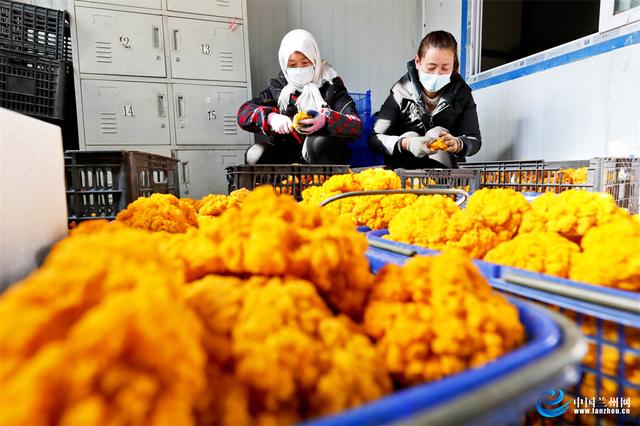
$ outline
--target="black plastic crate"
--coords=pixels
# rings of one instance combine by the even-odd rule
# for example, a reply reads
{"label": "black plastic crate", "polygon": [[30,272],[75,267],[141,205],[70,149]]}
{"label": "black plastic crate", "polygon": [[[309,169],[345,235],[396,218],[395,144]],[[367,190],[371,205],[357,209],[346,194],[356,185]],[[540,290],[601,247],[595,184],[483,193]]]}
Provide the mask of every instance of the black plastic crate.
{"label": "black plastic crate", "polygon": [[167,193],[179,196],[178,160],[158,155],[135,151],[65,151],[65,170],[68,217],[69,221],[80,221],[99,218],[112,219],[130,203],[143,196],[149,196],[154,193]]}
{"label": "black plastic crate", "polygon": [[[597,192],[606,192],[613,196],[618,206],[628,209],[632,213],[638,213],[640,209],[640,158],[624,158],[599,157],[588,160],[558,161],[530,160],[526,161],[498,161],[479,163],[461,163],[461,168],[478,170],[481,174],[480,186],[491,188],[512,188],[517,191],[524,192],[553,192],[558,193],[571,189],[579,189]],[[576,183],[567,183],[565,177],[567,169],[576,169],[587,167],[587,177],[586,182]]]}
{"label": "black plastic crate", "polygon": [[65,98],[69,90],[68,84],[72,81],[72,65],[68,62],[48,59],[41,57],[10,52],[0,49],[0,107],[40,118],[63,120],[65,111]]}
{"label": "black plastic crate", "polygon": [[[596,190],[595,175],[595,170],[588,160],[564,161],[558,161],[550,162],[542,160],[529,160],[523,161],[514,160],[510,161],[498,161],[475,163],[461,163],[460,168],[479,170],[481,175],[480,186],[490,188],[511,188],[520,192],[553,192],[557,193],[571,189]],[[573,183],[567,182],[565,169],[577,169],[587,166],[587,182]]]}
{"label": "black plastic crate", "polygon": [[240,188],[245,188],[251,190],[261,185],[271,185],[280,193],[287,193],[293,196],[298,200],[302,200],[302,191],[308,187],[322,185],[330,176],[349,173],[349,165],[252,165],[242,164],[226,168],[226,173],[229,193]]}
{"label": "black plastic crate", "polygon": [[472,192],[480,188],[480,172],[472,169],[410,169],[396,169],[396,172],[401,179],[402,188],[421,189],[432,188],[457,189],[461,189],[467,192]]}
{"label": "black plastic crate", "polygon": [[39,56],[54,60],[71,60],[71,51],[69,17],[65,11],[36,6],[15,1],[0,0],[0,48],[17,52]]}

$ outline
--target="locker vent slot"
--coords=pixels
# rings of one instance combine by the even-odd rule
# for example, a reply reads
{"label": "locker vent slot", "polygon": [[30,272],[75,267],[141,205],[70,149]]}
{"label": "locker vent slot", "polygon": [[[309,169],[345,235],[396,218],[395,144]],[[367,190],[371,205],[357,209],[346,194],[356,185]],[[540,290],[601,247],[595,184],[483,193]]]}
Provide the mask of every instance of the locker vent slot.
{"label": "locker vent slot", "polygon": [[112,63],[112,53],[111,42],[107,41],[95,41],[95,48],[96,62],[101,63]]}
{"label": "locker vent slot", "polygon": [[224,134],[227,135],[237,135],[237,128],[236,117],[237,116],[233,115],[224,114],[223,119]]}
{"label": "locker vent slot", "polygon": [[221,7],[229,7],[230,5],[230,0],[216,0],[217,5]]}
{"label": "locker vent slot", "polygon": [[225,51],[220,51],[219,54],[220,69],[223,71],[233,71],[233,52]]}
{"label": "locker vent slot", "polygon": [[100,130],[102,134],[117,134],[117,117],[115,112],[100,112]]}

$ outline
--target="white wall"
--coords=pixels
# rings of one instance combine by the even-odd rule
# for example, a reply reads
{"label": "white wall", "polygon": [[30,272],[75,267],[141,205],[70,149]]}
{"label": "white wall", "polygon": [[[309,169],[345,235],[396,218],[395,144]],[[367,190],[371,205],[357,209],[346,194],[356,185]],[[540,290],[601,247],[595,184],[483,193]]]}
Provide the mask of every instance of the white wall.
{"label": "white wall", "polygon": [[343,79],[350,92],[362,92],[372,89],[372,111],[377,111],[388,94],[391,87],[406,71],[406,62],[414,57],[422,35],[422,0],[247,0],[253,93],[257,94],[265,88],[270,78],[275,77],[279,71],[277,52],[282,37],[289,31],[296,28],[304,28],[313,33],[317,39],[322,56],[330,62]]}
{"label": "white wall", "polygon": [[449,31],[455,37],[459,44],[461,40],[461,24],[462,0],[423,0],[424,20],[423,36],[432,31],[439,30]]}
{"label": "white wall", "polygon": [[620,144],[634,146],[640,153],[640,85],[637,80],[640,73],[640,45],[636,44],[603,54],[474,91],[483,139],[483,148],[472,161],[518,159],[535,159],[558,160],[586,159],[597,156],[625,154],[614,146]]}

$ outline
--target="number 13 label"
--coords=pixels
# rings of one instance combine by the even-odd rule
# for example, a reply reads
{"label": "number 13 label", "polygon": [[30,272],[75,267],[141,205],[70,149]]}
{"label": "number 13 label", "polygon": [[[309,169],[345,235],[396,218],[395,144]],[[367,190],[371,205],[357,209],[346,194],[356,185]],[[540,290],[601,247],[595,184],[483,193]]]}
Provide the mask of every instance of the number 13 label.
{"label": "number 13 label", "polygon": [[208,44],[201,44],[201,53],[205,55],[210,55],[211,53],[210,45]]}

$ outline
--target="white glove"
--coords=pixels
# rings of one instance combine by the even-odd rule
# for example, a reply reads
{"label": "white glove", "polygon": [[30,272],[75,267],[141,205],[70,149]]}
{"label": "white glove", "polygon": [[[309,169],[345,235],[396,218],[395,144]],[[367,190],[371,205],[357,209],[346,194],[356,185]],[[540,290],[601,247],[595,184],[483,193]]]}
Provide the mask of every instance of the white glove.
{"label": "white glove", "polygon": [[288,116],[277,113],[270,113],[267,118],[268,124],[273,131],[279,134],[290,134],[292,127],[292,120]]}
{"label": "white glove", "polygon": [[436,126],[426,132],[425,136],[427,139],[427,143],[430,143],[437,139],[441,138],[440,135],[442,133],[449,133],[449,131],[445,128],[440,126]]}
{"label": "white glove", "polygon": [[422,158],[428,155],[435,153],[435,151],[428,149],[427,144],[431,142],[427,136],[417,136],[408,138],[408,149],[415,157]]}

